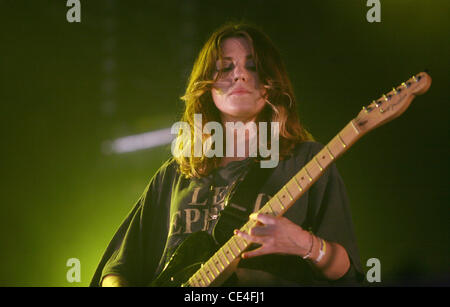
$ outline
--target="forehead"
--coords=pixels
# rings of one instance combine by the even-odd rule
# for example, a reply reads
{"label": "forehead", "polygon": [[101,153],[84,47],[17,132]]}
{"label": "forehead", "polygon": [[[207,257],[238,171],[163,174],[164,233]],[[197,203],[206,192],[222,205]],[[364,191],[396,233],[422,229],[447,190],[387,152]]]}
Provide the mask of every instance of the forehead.
{"label": "forehead", "polygon": [[222,57],[224,58],[231,57],[229,58],[247,57],[248,55],[252,55],[252,47],[250,43],[247,38],[241,37],[230,37],[232,38],[227,38],[221,43]]}

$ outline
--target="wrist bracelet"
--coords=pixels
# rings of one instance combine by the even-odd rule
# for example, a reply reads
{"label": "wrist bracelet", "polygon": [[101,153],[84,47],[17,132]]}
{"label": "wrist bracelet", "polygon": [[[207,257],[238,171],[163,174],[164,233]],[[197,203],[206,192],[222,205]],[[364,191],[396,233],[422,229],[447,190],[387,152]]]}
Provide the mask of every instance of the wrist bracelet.
{"label": "wrist bracelet", "polygon": [[320,244],[321,242],[320,248],[319,255],[316,260],[313,261],[316,263],[316,264],[320,262],[325,254],[326,252],[326,242],[322,239],[320,237]]}
{"label": "wrist bracelet", "polygon": [[306,255],[301,258],[306,259],[310,258],[312,251],[314,242],[313,235],[310,231],[310,236],[311,240],[310,238],[311,243],[310,248]]}

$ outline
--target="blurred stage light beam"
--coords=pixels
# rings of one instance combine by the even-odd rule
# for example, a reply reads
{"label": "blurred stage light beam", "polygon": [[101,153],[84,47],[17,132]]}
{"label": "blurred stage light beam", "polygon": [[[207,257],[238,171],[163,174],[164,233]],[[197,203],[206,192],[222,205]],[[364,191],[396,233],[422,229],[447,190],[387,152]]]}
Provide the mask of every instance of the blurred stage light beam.
{"label": "blurred stage light beam", "polygon": [[171,134],[171,128],[165,128],[140,134],[132,135],[119,138],[112,141],[107,141],[103,143],[103,152],[107,154],[119,154],[131,152],[162,146],[171,143],[176,136],[177,135]]}

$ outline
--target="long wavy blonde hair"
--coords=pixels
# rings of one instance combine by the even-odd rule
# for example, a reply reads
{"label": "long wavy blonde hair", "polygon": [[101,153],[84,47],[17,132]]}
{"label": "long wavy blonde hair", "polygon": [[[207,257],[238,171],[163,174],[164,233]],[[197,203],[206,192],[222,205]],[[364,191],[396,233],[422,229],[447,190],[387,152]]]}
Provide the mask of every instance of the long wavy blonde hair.
{"label": "long wavy blonde hair", "polygon": [[[251,43],[257,73],[266,90],[266,105],[258,116],[257,121],[279,122],[279,156],[282,160],[290,154],[295,144],[313,139],[311,135],[303,128],[298,117],[292,85],[279,53],[267,35],[256,27],[245,23],[227,23],[213,33],[202,48],[195,62],[189,78],[185,94],[181,98],[185,103],[185,109],[181,121],[188,123],[191,129],[191,135],[194,136],[194,114],[202,114],[202,124],[213,121],[221,123],[220,112],[215,105],[211,93],[212,86],[220,77],[220,72],[213,78],[217,71],[216,62],[222,60],[222,53],[221,44],[225,39],[233,37],[244,37]],[[178,164],[180,172],[188,178],[206,176],[220,164],[221,157],[213,157],[209,158],[204,155],[196,158],[193,153],[187,156],[179,155],[175,156],[175,160]],[[203,140],[210,136],[202,135]],[[181,141],[176,146],[183,146]]]}

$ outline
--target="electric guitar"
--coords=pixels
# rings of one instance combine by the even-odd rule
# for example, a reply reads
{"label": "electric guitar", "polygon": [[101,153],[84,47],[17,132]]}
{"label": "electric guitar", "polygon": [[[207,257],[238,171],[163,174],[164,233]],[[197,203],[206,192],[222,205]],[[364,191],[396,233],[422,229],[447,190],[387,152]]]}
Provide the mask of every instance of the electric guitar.
{"label": "electric guitar", "polygon": [[[257,212],[281,217],[315,182],[323,173],[331,163],[339,157],[359,139],[368,132],[389,121],[401,115],[409,106],[415,96],[423,94],[428,90],[431,84],[431,78],[426,72],[421,72],[363,108],[356,117],[349,122],[342,130],[291,179]],[[189,286],[196,287],[219,286],[232,274],[239,262],[241,253],[247,249],[251,243],[236,235],[232,235],[220,249],[213,238],[207,232],[198,232],[189,236],[177,249],[166,266],[150,286]],[[239,229],[244,232],[248,232],[257,222],[250,220]]]}

